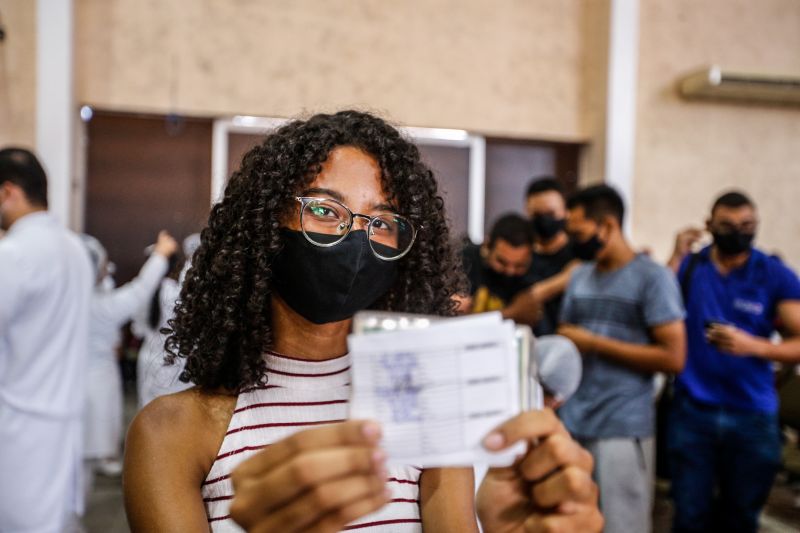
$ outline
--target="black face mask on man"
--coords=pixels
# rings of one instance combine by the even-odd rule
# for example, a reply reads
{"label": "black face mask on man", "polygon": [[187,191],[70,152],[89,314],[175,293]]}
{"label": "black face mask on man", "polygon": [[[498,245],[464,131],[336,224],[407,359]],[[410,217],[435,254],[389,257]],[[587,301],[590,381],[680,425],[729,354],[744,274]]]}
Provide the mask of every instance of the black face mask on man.
{"label": "black face mask on man", "polygon": [[593,236],[583,241],[579,241],[573,240],[572,247],[573,252],[576,258],[585,261],[590,261],[595,260],[597,255],[601,249],[605,246],[605,242],[600,240],[597,234],[594,234]]}
{"label": "black face mask on man", "polygon": [[722,255],[733,256],[743,253],[751,249],[755,235],[752,233],[746,233],[735,230],[723,233],[716,231],[712,231],[713,239],[714,244]]}
{"label": "black face mask on man", "polygon": [[301,231],[281,229],[284,245],[272,267],[275,290],[293,310],[311,322],[321,324],[339,321],[352,317],[355,313],[369,307],[389,290],[396,279],[397,269],[395,262],[380,260],[371,250],[366,231],[353,231],[341,242],[331,247],[320,247],[309,242]]}
{"label": "black face mask on man", "polygon": [[535,215],[532,219],[533,230],[537,237],[544,241],[548,241],[554,237],[565,228],[565,218],[558,219],[552,215],[548,214],[542,214],[540,215]]}
{"label": "black face mask on man", "polygon": [[531,285],[530,281],[527,281],[525,276],[509,276],[496,271],[487,265],[484,265],[482,275],[483,283],[490,292],[508,303],[520,292]]}

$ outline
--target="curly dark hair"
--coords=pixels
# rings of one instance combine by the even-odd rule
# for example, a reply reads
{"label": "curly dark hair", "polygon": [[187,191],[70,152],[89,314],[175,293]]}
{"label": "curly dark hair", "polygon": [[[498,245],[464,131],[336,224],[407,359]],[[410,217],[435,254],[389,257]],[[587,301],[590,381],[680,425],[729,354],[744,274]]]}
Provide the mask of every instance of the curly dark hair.
{"label": "curly dark hair", "polygon": [[175,317],[169,321],[166,362],[171,365],[180,357],[187,359],[180,379],[207,389],[223,388],[233,391],[266,382],[266,366],[262,353],[272,345],[271,319],[272,264],[282,248],[281,222],[294,206],[293,198],[311,183],[334,148],[342,146],[354,146],[373,156],[380,166],[383,187],[400,212],[409,218],[419,231],[411,251],[399,262],[397,279],[389,291],[374,305],[375,309],[451,316],[456,312],[453,295],[464,289],[463,275],[451,244],[443,203],[433,173],[421,160],[418,148],[382,119],[367,113],[349,110],[331,114],[318,114],[306,120],[296,120],[277,129],[244,156],[240,169],[231,175],[223,200],[213,207],[175,309]]}

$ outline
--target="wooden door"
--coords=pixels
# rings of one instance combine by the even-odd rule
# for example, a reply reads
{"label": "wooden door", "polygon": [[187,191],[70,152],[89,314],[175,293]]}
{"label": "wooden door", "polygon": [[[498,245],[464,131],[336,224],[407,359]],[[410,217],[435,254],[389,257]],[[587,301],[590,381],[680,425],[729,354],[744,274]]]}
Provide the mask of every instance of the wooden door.
{"label": "wooden door", "polygon": [[95,111],[88,127],[85,231],[99,239],[108,250],[110,260],[117,265],[116,282],[123,283],[135,276],[145,259],[144,248],[154,242],[159,230],[166,229],[179,240],[205,227],[210,206],[212,121],[208,119],[172,118]]}

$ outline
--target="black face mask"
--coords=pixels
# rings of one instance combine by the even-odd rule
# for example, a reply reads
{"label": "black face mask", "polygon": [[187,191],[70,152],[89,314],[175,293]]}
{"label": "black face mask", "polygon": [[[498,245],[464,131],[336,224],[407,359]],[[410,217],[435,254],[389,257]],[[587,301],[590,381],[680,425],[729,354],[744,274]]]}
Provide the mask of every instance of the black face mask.
{"label": "black face mask", "polygon": [[722,255],[731,256],[735,256],[750,250],[755,235],[751,233],[743,233],[737,230],[724,233],[720,233],[716,231],[712,232],[714,244]]}
{"label": "black face mask", "polygon": [[595,260],[598,253],[606,244],[598,238],[597,234],[596,234],[583,242],[573,241],[572,248],[575,257],[584,261],[590,261]]}
{"label": "black face mask", "polygon": [[532,222],[533,229],[538,238],[544,241],[548,241],[554,237],[565,228],[565,219],[558,219],[551,215],[546,214],[544,215],[537,215],[533,217]]}
{"label": "black face mask", "polygon": [[501,273],[497,272],[487,265],[484,265],[482,276],[483,283],[489,291],[491,293],[506,302],[510,302],[515,295],[530,285],[526,280],[524,276],[508,276]]}
{"label": "black face mask", "polygon": [[357,312],[369,307],[389,290],[396,279],[397,267],[395,262],[378,259],[372,251],[365,230],[353,231],[341,242],[329,248],[316,246],[308,241],[302,232],[282,229],[281,233],[284,241],[283,249],[272,266],[275,290],[293,310],[311,322],[318,324],[340,321],[351,317]]}

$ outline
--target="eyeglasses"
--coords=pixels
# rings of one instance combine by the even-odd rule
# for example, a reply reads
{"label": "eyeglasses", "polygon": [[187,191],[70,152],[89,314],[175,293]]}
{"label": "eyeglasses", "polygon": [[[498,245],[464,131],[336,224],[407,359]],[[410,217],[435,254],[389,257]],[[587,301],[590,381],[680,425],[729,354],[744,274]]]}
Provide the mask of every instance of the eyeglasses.
{"label": "eyeglasses", "polygon": [[384,214],[376,216],[370,216],[353,212],[341,202],[328,198],[306,197],[295,197],[301,205],[300,221],[303,234],[310,243],[322,247],[332,247],[344,240],[353,228],[354,218],[361,218],[367,221],[366,230],[371,249],[375,256],[387,262],[402,258],[411,248],[416,236],[416,230],[411,222],[405,217],[395,214]]}

